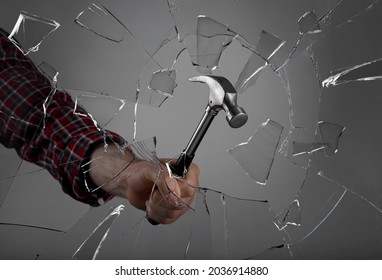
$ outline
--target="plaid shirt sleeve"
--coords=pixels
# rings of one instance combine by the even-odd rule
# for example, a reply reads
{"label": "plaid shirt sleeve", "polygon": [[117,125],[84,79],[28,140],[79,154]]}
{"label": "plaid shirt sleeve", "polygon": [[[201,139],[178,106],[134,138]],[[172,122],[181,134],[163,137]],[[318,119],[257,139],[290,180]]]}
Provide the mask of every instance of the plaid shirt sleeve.
{"label": "plaid shirt sleeve", "polygon": [[[101,201],[108,201],[113,197],[100,189],[94,192],[88,191],[96,187],[86,180],[85,175],[81,167],[88,162],[93,146],[104,141],[104,135],[94,124],[91,118],[78,115],[73,113],[74,103],[70,95],[62,91],[57,91],[52,95],[54,89],[48,79],[41,73],[30,59],[22,54],[9,40],[5,31],[0,28],[0,141],[4,146],[15,149],[21,158],[34,163],[48,170],[51,175],[60,182],[63,191],[75,199],[93,206],[99,206]],[[109,135],[119,144],[125,143],[124,139],[118,135],[109,131]],[[51,93],[52,97],[44,114],[43,105],[46,99]],[[82,109],[82,113],[86,114],[85,110],[77,107],[77,111]],[[43,127],[43,120],[45,116],[45,127]]]}

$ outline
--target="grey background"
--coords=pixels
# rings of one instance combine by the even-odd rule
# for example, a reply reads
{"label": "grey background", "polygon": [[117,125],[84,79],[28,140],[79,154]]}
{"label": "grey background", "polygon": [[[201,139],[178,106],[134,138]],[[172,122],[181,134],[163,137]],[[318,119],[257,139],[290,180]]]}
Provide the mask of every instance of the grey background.
{"label": "grey background", "polygon": [[[249,257],[267,251],[257,258],[302,258],[306,259],[365,258],[381,258],[381,213],[369,203],[381,208],[380,141],[381,100],[380,82],[355,82],[322,90],[321,102],[317,73],[325,80],[331,70],[367,62],[381,57],[381,4],[377,0],[374,9],[355,18],[353,22],[333,31],[314,46],[314,53],[320,71],[316,73],[311,63],[309,52],[304,52],[290,62],[287,69],[291,87],[295,125],[312,130],[320,120],[342,124],[346,129],[340,140],[338,153],[328,159],[319,154],[313,155],[313,169],[308,172],[277,152],[267,186],[256,184],[235,162],[226,150],[248,140],[259,125],[269,118],[285,126],[281,140],[286,138],[290,129],[288,96],[279,77],[268,66],[255,85],[239,96],[239,103],[249,113],[249,122],[237,131],[229,128],[222,114],[217,117],[199,148],[195,161],[201,167],[201,185],[236,197],[270,201],[269,205],[230,200],[225,210],[221,205],[219,195],[211,193],[209,204],[211,211],[211,225],[202,209],[195,217],[193,212],[174,225],[154,228],[142,223],[130,230],[132,226],[143,217],[143,213],[128,207],[112,228],[100,258],[183,258],[184,247],[190,235],[187,227],[194,220],[194,246],[188,258],[226,258],[223,248],[228,245],[229,258]],[[117,15],[131,30],[136,39],[129,35],[120,43],[110,42],[76,25],[74,21],[79,12],[88,7],[91,1],[3,1],[0,10],[0,25],[10,32],[21,10],[58,21],[62,26],[43,42],[39,51],[29,56],[38,64],[45,60],[59,71],[59,82],[62,87],[106,92],[113,96],[133,101],[138,78],[146,65],[148,70],[157,70],[144,48],[153,55],[161,38],[172,24],[165,1],[124,1],[125,10],[121,9]],[[25,173],[39,169],[24,162],[8,193],[5,191],[13,180],[7,179],[1,180],[0,194],[7,197],[0,210],[0,222],[35,225],[68,231],[66,234],[22,227],[0,225],[0,258],[11,259],[52,258],[69,258],[102,219],[110,207],[129,202],[117,199],[97,209],[91,209],[70,199],[61,193],[59,185],[44,171]],[[262,29],[286,41],[286,48],[280,52],[285,55],[299,36],[297,19],[307,11],[314,10],[319,18],[339,1],[261,0],[255,1],[178,1],[183,30],[191,32],[195,29],[197,15],[203,14],[227,25],[255,44]],[[175,65],[177,87],[172,98],[168,99],[160,108],[142,105],[138,109],[137,140],[156,136],[158,140],[157,152],[160,157],[174,157],[183,150],[203,113],[208,97],[206,85],[187,82],[189,78],[199,74],[192,65],[187,52],[183,52]],[[285,247],[266,251],[270,247],[285,243],[285,236],[272,225],[272,218],[292,202],[304,183],[301,199],[301,227],[289,229],[292,235],[303,237],[317,227],[316,231],[288,251]],[[215,74],[226,76],[234,84],[250,54],[235,41],[224,51]],[[131,142],[133,138],[134,103],[128,103],[106,128],[119,133]],[[344,1],[326,24],[331,28],[345,22],[375,1]],[[15,153],[1,147],[0,178],[14,175],[20,162]],[[175,54],[170,43],[156,57],[165,68],[171,65]],[[224,246],[224,214],[226,215],[229,234]],[[341,186],[349,189],[336,208],[330,213],[345,190]],[[318,170],[323,170],[329,181],[315,175]],[[261,212],[269,206],[273,212]],[[243,248],[254,248],[245,253]]]}

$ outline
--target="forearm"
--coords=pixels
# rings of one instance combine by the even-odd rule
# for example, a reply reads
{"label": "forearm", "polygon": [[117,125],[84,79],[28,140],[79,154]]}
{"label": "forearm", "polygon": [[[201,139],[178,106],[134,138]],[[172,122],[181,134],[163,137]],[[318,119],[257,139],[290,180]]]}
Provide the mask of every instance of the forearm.
{"label": "forearm", "polygon": [[[56,91],[47,78],[40,72],[29,58],[24,56],[8,39],[5,33],[0,28],[0,143],[9,148],[14,148],[22,159],[32,162],[47,169],[51,175],[59,181],[64,191],[75,199],[93,206],[99,205],[98,199],[109,200],[111,196],[102,191],[93,191],[87,187],[85,175],[82,168],[89,160],[94,147],[103,142],[105,134],[96,127],[91,118],[86,116],[86,111],[79,107],[76,110],[81,112],[82,116],[73,113],[75,104],[69,94],[63,91]],[[110,132],[109,134],[117,144],[124,144],[123,138]]]}

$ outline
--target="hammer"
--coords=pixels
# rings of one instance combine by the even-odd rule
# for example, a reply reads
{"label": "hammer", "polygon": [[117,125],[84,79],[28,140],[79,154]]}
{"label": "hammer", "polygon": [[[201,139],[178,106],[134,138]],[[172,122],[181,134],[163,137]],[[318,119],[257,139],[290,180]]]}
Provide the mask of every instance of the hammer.
{"label": "hammer", "polygon": [[188,144],[179,157],[173,165],[167,165],[171,170],[172,174],[182,178],[186,175],[188,167],[189,167],[195,155],[195,153],[200,143],[213,120],[220,110],[224,110],[226,113],[226,119],[229,125],[233,128],[238,128],[244,125],[247,121],[248,117],[244,109],[237,105],[237,93],[234,87],[226,78],[219,76],[204,75],[188,79],[193,82],[202,82],[207,84],[210,90],[209,95],[209,101],[206,107],[205,112],[202,118],[192,136]]}

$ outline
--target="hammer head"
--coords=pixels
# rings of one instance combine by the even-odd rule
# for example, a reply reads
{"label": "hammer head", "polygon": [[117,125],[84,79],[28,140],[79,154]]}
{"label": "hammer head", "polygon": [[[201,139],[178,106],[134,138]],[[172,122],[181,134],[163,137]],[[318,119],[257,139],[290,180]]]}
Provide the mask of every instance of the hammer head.
{"label": "hammer head", "polygon": [[234,128],[238,128],[244,125],[248,121],[248,116],[242,107],[237,106],[237,93],[235,89],[231,83],[225,78],[220,76],[204,75],[202,76],[198,76],[190,79],[190,81],[197,82],[201,82],[205,83],[209,86],[210,90],[209,95],[209,101],[208,105],[215,111],[219,111],[223,109],[226,113],[226,118],[230,126]]}

